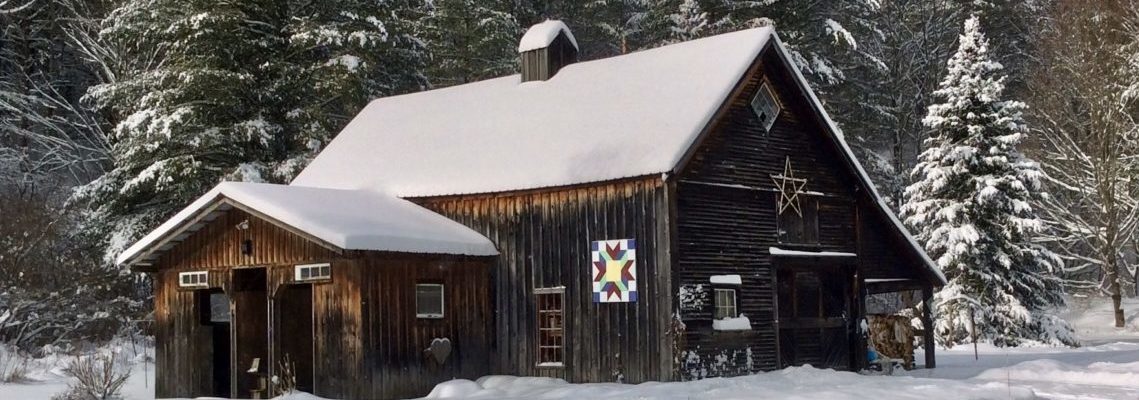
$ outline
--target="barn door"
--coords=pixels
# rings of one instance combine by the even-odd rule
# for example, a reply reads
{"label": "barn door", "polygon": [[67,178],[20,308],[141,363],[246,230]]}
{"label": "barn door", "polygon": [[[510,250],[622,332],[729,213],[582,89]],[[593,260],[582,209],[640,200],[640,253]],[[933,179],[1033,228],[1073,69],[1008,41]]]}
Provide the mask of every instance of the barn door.
{"label": "barn door", "polygon": [[778,293],[778,312],[780,347],[782,367],[809,364],[816,367],[851,370],[851,337],[852,305],[850,299],[852,275],[846,268],[780,268],[777,275]]}

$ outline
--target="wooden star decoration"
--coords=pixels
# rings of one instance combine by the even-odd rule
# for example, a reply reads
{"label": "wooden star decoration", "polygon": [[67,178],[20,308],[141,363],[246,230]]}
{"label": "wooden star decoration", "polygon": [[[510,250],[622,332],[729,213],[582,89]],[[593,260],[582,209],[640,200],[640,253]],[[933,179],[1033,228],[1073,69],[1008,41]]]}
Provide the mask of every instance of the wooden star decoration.
{"label": "wooden star decoration", "polygon": [[782,174],[771,176],[776,186],[780,193],[780,198],[778,202],[779,214],[782,214],[789,206],[802,218],[802,210],[799,204],[798,197],[807,183],[807,179],[797,178],[794,177],[790,161],[790,157],[788,156],[785,163],[785,169]]}

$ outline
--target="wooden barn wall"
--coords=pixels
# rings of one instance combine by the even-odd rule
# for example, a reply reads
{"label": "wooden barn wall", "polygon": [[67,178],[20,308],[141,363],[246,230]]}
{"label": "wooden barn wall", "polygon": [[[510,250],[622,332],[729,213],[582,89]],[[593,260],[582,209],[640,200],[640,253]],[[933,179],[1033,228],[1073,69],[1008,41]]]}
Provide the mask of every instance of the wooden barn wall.
{"label": "wooden barn wall", "polygon": [[[476,379],[491,373],[492,344],[494,339],[490,286],[490,258],[436,257],[388,257],[380,255],[366,257],[357,261],[361,266],[360,292],[362,297],[363,347],[370,350],[364,353],[362,377],[353,383],[362,389],[370,391],[370,395],[351,398],[408,398],[425,396],[438,383],[455,378]],[[444,284],[444,317],[440,319],[416,318],[415,285],[421,283]],[[452,350],[443,363],[439,363],[426,351],[437,338],[450,340]]]}
{"label": "wooden barn wall", "polygon": [[[413,397],[425,395],[434,384],[455,377],[476,378],[490,373],[493,316],[491,310],[489,258],[476,258],[351,251],[338,254],[234,208],[162,256],[155,272],[155,326],[157,346],[156,393],[159,397],[199,397],[212,395],[211,330],[200,322],[195,293],[219,290],[230,291],[233,272],[258,267],[266,268],[267,290],[275,297],[285,285],[293,284],[293,265],[326,262],[332,263],[332,281],[312,284],[312,329],[316,394],[329,398],[358,399]],[[414,284],[422,279],[446,284],[447,313],[443,320],[422,321],[414,319]],[[423,351],[435,337],[449,337],[455,342],[454,351],[443,365],[426,362]],[[210,288],[201,290],[179,289],[177,273],[190,270],[209,270]],[[238,379],[244,379],[246,369],[257,352],[236,345]],[[280,333],[273,330],[281,324],[273,318],[303,318],[291,315],[271,315],[268,324],[274,353],[279,354]],[[253,256],[240,255],[240,242],[248,238],[254,241]],[[280,360],[264,355],[263,364],[277,367]],[[248,219],[250,229],[241,232],[233,227]]]}
{"label": "wooden barn wall", "polygon": [[[306,260],[325,259],[335,256],[334,252],[299,235],[238,209],[232,209],[195,232],[160,257],[156,265],[162,268],[175,269],[193,269],[263,265],[302,262]],[[241,245],[244,240],[252,240],[252,255],[241,255]],[[249,221],[248,229],[237,228],[244,221]]]}
{"label": "wooden barn wall", "polygon": [[[159,398],[192,398],[212,395],[211,386],[213,370],[210,366],[212,332],[210,327],[201,324],[194,291],[181,290],[176,286],[177,271],[164,271],[151,275],[154,279],[154,306],[156,355],[155,376],[155,395]],[[220,278],[215,284],[220,287]]]}
{"label": "wooden barn wall", "polygon": [[[824,132],[774,53],[768,50],[752,68],[727,109],[677,178],[677,253],[674,268],[674,285],[684,295],[679,308],[686,327],[684,353],[679,355],[681,375],[685,378],[742,374],[778,368],[775,316],[774,260],[769,255],[769,246],[815,251],[868,252],[876,254],[875,263],[893,263],[887,255],[899,248],[900,243],[880,240],[859,246],[857,229],[858,197],[856,176],[843,163],[841,155]],[[806,246],[778,243],[776,228],[776,186],[771,176],[783,173],[788,156],[796,177],[808,179],[804,190],[823,194],[800,198],[818,200],[819,244]],[[754,329],[744,332],[718,332],[711,328],[713,304],[710,275],[739,274],[743,283],[737,290],[739,311],[749,317]],[[783,110],[770,132],[764,130],[749,104],[765,76],[772,84]],[[879,218],[862,222],[866,231],[880,231],[888,229]],[[727,356],[728,362],[715,361]]]}
{"label": "wooden barn wall", "polygon": [[[493,267],[496,320],[495,362],[497,373],[557,377],[576,382],[603,382],[621,380],[628,382],[670,379],[672,375],[672,340],[669,333],[672,304],[670,277],[668,210],[667,190],[656,177],[555,190],[486,196],[463,196],[416,200],[421,204],[484,234],[496,244],[501,252]],[[638,302],[595,304],[592,299],[590,248],[592,240],[637,239]],[[536,312],[534,289],[565,286],[565,367],[536,367]]]}

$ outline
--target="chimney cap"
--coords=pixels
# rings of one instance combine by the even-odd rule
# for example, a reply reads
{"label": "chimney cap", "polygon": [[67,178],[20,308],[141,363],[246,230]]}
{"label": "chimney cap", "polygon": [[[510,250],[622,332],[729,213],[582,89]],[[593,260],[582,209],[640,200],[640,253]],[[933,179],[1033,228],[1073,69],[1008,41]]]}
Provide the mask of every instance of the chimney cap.
{"label": "chimney cap", "polygon": [[576,50],[578,45],[574,36],[568,27],[562,22],[558,20],[547,20],[529,28],[520,40],[518,50],[520,53],[548,47],[556,38],[560,33],[564,32],[567,38]]}

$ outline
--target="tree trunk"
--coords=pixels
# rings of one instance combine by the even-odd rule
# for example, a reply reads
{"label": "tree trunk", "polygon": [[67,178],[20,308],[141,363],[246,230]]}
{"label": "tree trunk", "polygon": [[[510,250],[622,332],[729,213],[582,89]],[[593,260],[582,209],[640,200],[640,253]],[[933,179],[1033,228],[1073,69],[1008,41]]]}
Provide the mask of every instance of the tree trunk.
{"label": "tree trunk", "polygon": [[1106,273],[1108,282],[1108,289],[1112,299],[1115,323],[1115,327],[1120,328],[1124,327],[1124,313],[1121,302],[1121,286],[1119,280],[1119,268],[1117,264],[1117,260],[1113,252],[1105,266],[1107,269]]}

